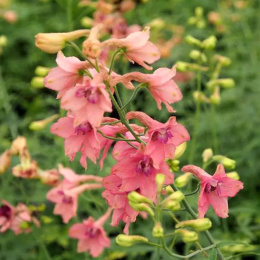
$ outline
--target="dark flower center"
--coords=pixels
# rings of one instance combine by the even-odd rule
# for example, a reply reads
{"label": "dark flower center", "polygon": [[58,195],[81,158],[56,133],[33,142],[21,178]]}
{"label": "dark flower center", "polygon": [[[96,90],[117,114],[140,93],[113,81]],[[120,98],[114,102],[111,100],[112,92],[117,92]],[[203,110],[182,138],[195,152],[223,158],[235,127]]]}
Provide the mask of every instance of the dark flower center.
{"label": "dark flower center", "polygon": [[138,166],[137,164],[136,170],[138,173],[142,173],[146,175],[147,176],[151,174],[153,170],[153,161],[150,157],[145,155],[138,163]]}
{"label": "dark flower center", "polygon": [[0,209],[0,217],[4,217],[8,219],[11,217],[11,208],[9,206],[5,205],[3,205]]}
{"label": "dark flower center", "polygon": [[162,128],[153,132],[152,137],[151,136],[152,141],[160,141],[158,142],[166,144],[167,143],[169,139],[173,137],[172,133],[170,132],[170,128]]}
{"label": "dark flower center", "polygon": [[87,236],[90,238],[92,238],[96,237],[98,232],[96,231],[98,231],[97,228],[93,227],[87,227],[85,234]]}
{"label": "dark flower center", "polygon": [[88,102],[92,104],[96,104],[99,100],[99,94],[96,88],[90,87],[92,88],[87,89],[83,88],[80,88],[76,91],[75,96],[78,98],[84,97],[87,98]]}
{"label": "dark flower center", "polygon": [[208,183],[206,185],[205,191],[208,193],[213,192],[217,191],[216,192],[218,196],[221,194],[221,189],[220,187],[222,182],[220,181],[214,181],[216,182]]}
{"label": "dark flower center", "polygon": [[76,135],[80,135],[80,134],[84,135],[92,130],[92,127],[90,123],[88,122],[81,124],[76,127],[75,130],[74,129]]}

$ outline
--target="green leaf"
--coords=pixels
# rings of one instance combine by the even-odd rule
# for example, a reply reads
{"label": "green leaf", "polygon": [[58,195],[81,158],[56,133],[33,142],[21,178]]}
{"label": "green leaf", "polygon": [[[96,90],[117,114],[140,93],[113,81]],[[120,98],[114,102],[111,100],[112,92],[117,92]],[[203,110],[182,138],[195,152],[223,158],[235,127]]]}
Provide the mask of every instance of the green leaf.
{"label": "green leaf", "polygon": [[209,258],[209,260],[216,260],[217,258],[217,250],[218,249],[214,248],[210,251]]}

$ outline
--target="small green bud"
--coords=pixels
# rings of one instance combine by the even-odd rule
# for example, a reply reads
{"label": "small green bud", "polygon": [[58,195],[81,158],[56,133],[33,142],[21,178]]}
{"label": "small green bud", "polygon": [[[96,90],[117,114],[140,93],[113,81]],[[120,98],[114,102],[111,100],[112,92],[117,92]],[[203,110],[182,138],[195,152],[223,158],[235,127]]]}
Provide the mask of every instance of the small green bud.
{"label": "small green bud", "polygon": [[171,193],[175,193],[174,192],[173,188],[169,185],[167,186],[166,186],[165,190],[168,195],[173,194]]}
{"label": "small green bud", "polygon": [[161,193],[163,185],[164,185],[165,179],[165,175],[163,174],[157,174],[156,177],[155,182],[156,180],[157,193]]}
{"label": "small green bud", "polygon": [[36,121],[31,122],[29,126],[29,129],[33,131],[38,131],[44,129],[47,125],[49,123],[53,121],[58,118],[58,115],[56,114],[54,115],[42,120]]}
{"label": "small green bud", "polygon": [[190,231],[182,229],[179,229],[175,231],[176,234],[180,234],[184,243],[188,243],[198,241],[198,234],[196,232],[192,231]]}
{"label": "small green bud", "polygon": [[129,193],[128,196],[129,201],[131,201],[131,202],[136,204],[141,203],[146,203],[150,205],[150,206],[154,206],[153,205],[152,201],[148,198],[142,195],[135,191],[133,191]]}
{"label": "small green bud", "polygon": [[205,163],[209,161],[209,158],[210,160],[213,156],[213,150],[210,148],[206,149],[205,149],[202,154],[203,162]]}
{"label": "small green bud", "polygon": [[53,222],[53,219],[48,216],[41,216],[41,219],[44,224],[49,224]]}
{"label": "small green bud", "polygon": [[35,88],[44,88],[44,77],[33,77],[31,81],[31,86]]}
{"label": "small green bud", "polygon": [[153,229],[152,233],[153,237],[158,238],[163,237],[164,233],[164,231],[162,227],[160,222],[156,222]]}
{"label": "small green bud", "polygon": [[214,49],[216,47],[217,39],[215,36],[210,36],[201,43],[201,47],[208,50]]}
{"label": "small green bud", "polygon": [[155,29],[160,30],[164,28],[166,24],[165,21],[161,20],[163,19],[157,18],[153,20],[149,23],[149,25],[150,27]]}
{"label": "small green bud", "polygon": [[179,158],[183,155],[186,150],[187,144],[185,141],[184,143],[183,143],[176,147],[175,154],[174,153],[174,158],[175,160]]}
{"label": "small green bud", "polygon": [[0,45],[1,47],[5,47],[7,45],[8,41],[6,36],[2,35],[1,37],[0,35]]}
{"label": "small green bud", "polygon": [[176,228],[191,227],[195,229],[197,231],[203,231],[207,230],[212,227],[212,225],[211,221],[207,218],[201,218],[203,219],[198,219],[183,221],[176,224]]}
{"label": "small green bud", "polygon": [[26,230],[26,229],[30,228],[30,224],[28,222],[24,221],[20,223],[19,226],[22,230]]}
{"label": "small green bud", "polygon": [[195,45],[200,47],[201,45],[201,41],[190,35],[187,35],[185,38],[185,40],[187,43],[191,45]]}
{"label": "small green bud", "polygon": [[173,160],[169,159],[167,162],[170,168],[173,172],[175,172],[179,171],[179,165],[180,161],[178,160]]}
{"label": "small green bud", "polygon": [[193,94],[193,98],[195,102],[199,102],[201,103],[203,102],[208,103],[209,101],[208,99],[202,91],[194,91]]}
{"label": "small green bud", "polygon": [[121,234],[117,236],[115,241],[116,241],[117,244],[121,246],[128,247],[129,247],[137,243],[141,243],[144,242],[144,243],[148,242],[148,239],[146,237],[135,235],[131,235],[133,236]]}
{"label": "small green bud", "polygon": [[240,178],[240,177],[236,171],[232,171],[234,172],[230,172],[226,174],[227,176],[228,177],[232,179],[239,180]]}
{"label": "small green bud", "polygon": [[187,172],[183,174],[175,179],[175,185],[179,188],[185,187],[188,183],[192,175],[191,173]]}
{"label": "small green bud", "polygon": [[163,206],[165,208],[173,211],[177,211],[181,209],[181,206],[179,202],[175,201],[168,201],[164,203]]}
{"label": "small green bud", "polygon": [[220,155],[215,155],[214,157],[213,155],[213,160],[223,164],[225,168],[232,170],[235,169],[236,165],[236,161],[224,156]]}
{"label": "small green bud", "polygon": [[147,204],[143,203],[138,203],[140,204],[134,203],[131,201],[129,201],[129,205],[135,210],[139,212],[142,211],[149,213],[152,216],[154,216],[154,212],[153,211]]}
{"label": "small green bud", "polygon": [[206,26],[206,22],[203,20],[201,20],[196,23],[196,27],[200,29],[204,29]]}
{"label": "small green bud", "polygon": [[35,70],[35,74],[40,77],[44,77],[47,76],[48,72],[49,74],[50,68],[45,67],[41,66],[37,66]]}
{"label": "small green bud", "polygon": [[219,55],[215,55],[214,58],[220,62],[222,66],[229,66],[231,63],[231,59],[227,57]]}
{"label": "small green bud", "polygon": [[230,78],[225,78],[227,79],[218,79],[212,80],[207,83],[207,87],[210,89],[211,89],[216,86],[220,86],[224,88],[232,88],[236,85],[235,84],[234,80]]}
{"label": "small green bud", "polygon": [[191,59],[196,60],[200,59],[202,53],[200,51],[196,50],[192,50],[189,55]]}
{"label": "small green bud", "polygon": [[93,19],[92,19],[89,17],[83,17],[81,20],[81,25],[86,28],[91,28],[93,25]]}
{"label": "small green bud", "polygon": [[173,193],[165,199],[162,203],[163,204],[165,202],[174,200],[173,201],[181,202],[184,198],[185,197],[183,193],[180,191],[176,191]]}
{"label": "small green bud", "polygon": [[195,9],[195,13],[196,17],[201,18],[203,16],[204,10],[202,7],[196,7]]}
{"label": "small green bud", "polygon": [[189,25],[192,25],[196,24],[198,20],[197,17],[190,17],[187,22]]}

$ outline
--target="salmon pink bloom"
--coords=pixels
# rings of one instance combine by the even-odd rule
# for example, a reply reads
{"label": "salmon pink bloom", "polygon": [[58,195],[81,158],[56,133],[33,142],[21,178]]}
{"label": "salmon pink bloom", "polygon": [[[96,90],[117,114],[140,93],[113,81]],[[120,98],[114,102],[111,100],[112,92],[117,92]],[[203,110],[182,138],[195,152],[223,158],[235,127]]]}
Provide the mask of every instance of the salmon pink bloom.
{"label": "salmon pink bloom", "polygon": [[59,91],[58,98],[60,98],[68,89],[72,88],[75,84],[80,83],[82,83],[83,80],[84,70],[90,68],[89,62],[85,61],[80,61],[78,58],[74,57],[65,57],[63,53],[60,50],[57,55],[57,59],[56,60],[58,67],[51,69],[47,76],[46,75],[44,83],[47,88],[57,91]]}
{"label": "salmon pink bloom", "polygon": [[154,120],[146,114],[142,112],[135,111],[127,113],[127,119],[137,119],[143,124],[148,127],[148,134],[149,138],[146,149],[146,153],[150,155],[156,167],[167,158],[173,159],[176,147],[184,142],[189,141],[190,137],[188,132],[183,125],[177,123],[175,117],[170,117],[170,119],[164,124]]}
{"label": "salmon pink bloom", "polygon": [[74,118],[70,114],[66,117],[60,118],[57,123],[53,124],[51,128],[51,132],[65,139],[65,154],[72,160],[73,160],[77,152],[81,152],[81,156],[80,161],[81,164],[86,170],[87,166],[86,158],[88,158],[95,163],[99,155],[100,149],[100,145],[97,136],[96,128],[95,128],[87,121],[76,126],[75,127]]}
{"label": "salmon pink bloom", "polygon": [[134,72],[128,73],[122,76],[117,75],[114,79],[114,84],[117,84],[119,82],[123,83],[128,82],[127,88],[131,89],[130,81],[136,81],[142,83],[147,84],[147,88],[155,100],[157,104],[158,109],[161,109],[161,103],[164,103],[166,107],[169,112],[174,112],[173,108],[169,104],[175,103],[181,100],[183,96],[180,90],[172,78],[176,75],[176,70],[174,66],[172,69],[164,68],[160,68],[155,70],[153,74],[145,74],[138,72]]}
{"label": "salmon pink bloom", "polygon": [[105,229],[104,231],[103,225],[110,215],[111,211],[111,209],[109,209],[105,214],[96,221],[91,217],[90,217],[86,220],[83,221],[83,223],[77,223],[71,226],[69,230],[69,235],[70,237],[78,239],[77,252],[81,253],[82,252],[89,252],[92,257],[97,257],[101,254],[104,249],[104,248],[108,248],[110,245],[110,241],[106,234]]}
{"label": "salmon pink bloom", "polygon": [[105,190],[102,194],[102,195],[106,200],[109,206],[113,208],[113,213],[112,217],[111,226],[117,226],[121,220],[126,223],[124,230],[124,233],[128,234],[129,232],[129,226],[131,222],[135,222],[138,214],[138,212],[133,209],[129,204],[127,196],[128,192],[119,192],[120,188],[122,184],[122,180],[120,178],[113,174],[111,174],[103,179],[103,185],[105,189]]}
{"label": "salmon pink bloom", "polygon": [[[155,200],[156,196],[156,187],[155,178],[158,173],[161,173],[165,175],[165,185],[171,184],[173,181],[173,175],[170,171],[169,167],[164,161],[157,167],[156,167],[152,158],[148,153],[147,155],[145,148],[141,145],[138,150],[129,146],[128,144],[121,144],[121,145],[117,143],[114,148],[113,154],[117,154],[118,163],[112,168],[112,173],[122,179],[122,184],[118,192],[128,192],[132,191],[139,190],[141,194],[151,199],[151,200]],[[126,148],[124,151],[124,146]]]}
{"label": "salmon pink bloom", "polygon": [[2,206],[0,208],[0,233],[2,233],[11,228],[14,216],[14,211],[15,213],[14,207],[6,201],[4,200],[2,200]]}
{"label": "salmon pink bloom", "polygon": [[149,41],[150,35],[150,29],[149,27],[145,27],[143,31],[139,32],[135,32],[130,34],[125,38],[121,39],[112,38],[107,40],[102,43],[103,46],[114,46],[123,49],[125,54],[129,60],[129,61],[134,63],[135,62],[142,66],[148,70],[152,70],[152,67],[148,66],[147,63],[150,64],[154,63],[156,61],[160,58],[160,52],[158,48],[152,43]]}
{"label": "salmon pink bloom", "polygon": [[105,112],[112,112],[112,104],[105,86],[102,82],[99,75],[97,74],[92,81],[88,77],[84,77],[82,84],[77,84],[72,88],[65,93],[61,100],[61,107],[67,110],[72,111],[75,117],[75,121],[74,124],[77,125],[81,124],[87,121],[94,126],[98,127],[101,123]]}
{"label": "salmon pink bloom", "polygon": [[213,205],[212,206],[216,214],[216,215],[222,218],[228,218],[228,197],[234,197],[239,191],[239,190],[243,189],[243,183],[240,181],[232,179],[226,176],[225,170],[223,165],[219,164],[213,176],[209,175],[209,174],[199,167],[192,165],[188,165],[183,167],[181,171],[190,172],[196,176],[201,182],[201,191],[199,196],[198,205],[199,218],[203,218],[206,212],[208,211],[209,205]]}

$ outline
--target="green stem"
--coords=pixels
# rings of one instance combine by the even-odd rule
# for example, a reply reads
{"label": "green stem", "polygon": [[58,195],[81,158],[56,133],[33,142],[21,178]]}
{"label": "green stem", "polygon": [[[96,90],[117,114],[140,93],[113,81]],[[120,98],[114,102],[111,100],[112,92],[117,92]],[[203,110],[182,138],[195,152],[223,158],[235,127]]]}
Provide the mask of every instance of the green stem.
{"label": "green stem", "polygon": [[38,239],[38,237],[35,233],[33,229],[32,228],[32,233],[35,239],[38,243],[42,249],[42,251],[43,251],[45,255],[47,260],[52,260],[51,256],[50,256],[49,252],[46,247],[42,240],[40,239]]}
{"label": "green stem", "polygon": [[211,118],[210,116],[211,120],[211,124],[212,132],[213,141],[214,153],[218,153],[219,148],[218,147],[218,141],[216,127],[216,113],[214,104],[211,104],[211,112],[210,110]]}
{"label": "green stem", "polygon": [[121,52],[121,49],[117,49],[119,50],[115,51],[112,57],[110,65],[109,72],[108,74],[110,75],[112,72],[115,60],[116,55]]}
{"label": "green stem", "polygon": [[121,110],[124,110],[132,101],[136,96],[138,92],[140,89],[140,88],[138,85],[134,90],[133,94],[132,95],[125,105],[121,107]]}
{"label": "green stem", "polygon": [[117,124],[121,122],[121,120],[117,120],[112,122],[103,123],[100,125],[112,125]]}
{"label": "green stem", "polygon": [[123,105],[123,103],[121,99],[118,91],[117,86],[114,86],[115,93],[119,104],[120,105],[120,109],[123,113],[125,118],[125,113],[126,113],[124,109],[122,109]]}
{"label": "green stem", "polygon": [[136,139],[132,139],[120,138],[116,138],[105,135],[102,131],[98,130],[96,131],[99,133],[104,137],[108,139],[118,141],[122,141],[131,142],[136,141]]}
{"label": "green stem", "polygon": [[183,194],[186,196],[190,196],[196,194],[200,189],[200,185],[198,182],[197,188],[192,192],[187,194]]}
{"label": "green stem", "polygon": [[68,27],[69,31],[72,31],[73,29],[73,13],[72,4],[72,0],[67,0],[67,11]]}

